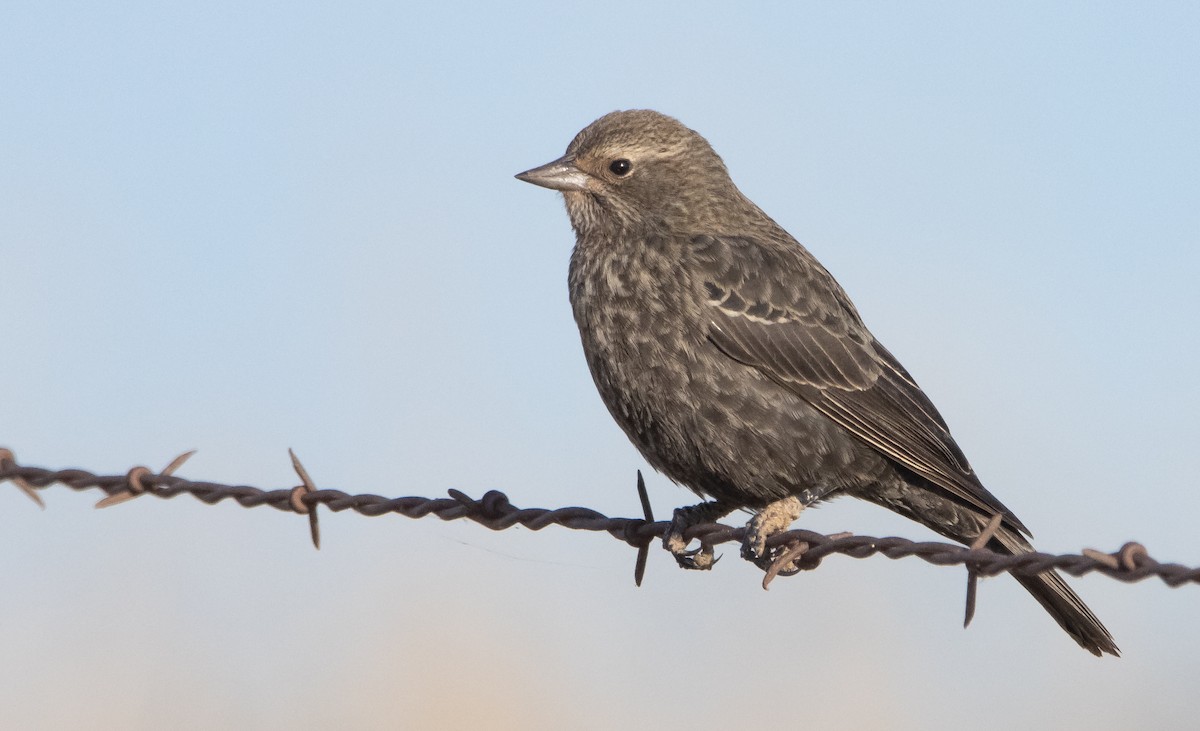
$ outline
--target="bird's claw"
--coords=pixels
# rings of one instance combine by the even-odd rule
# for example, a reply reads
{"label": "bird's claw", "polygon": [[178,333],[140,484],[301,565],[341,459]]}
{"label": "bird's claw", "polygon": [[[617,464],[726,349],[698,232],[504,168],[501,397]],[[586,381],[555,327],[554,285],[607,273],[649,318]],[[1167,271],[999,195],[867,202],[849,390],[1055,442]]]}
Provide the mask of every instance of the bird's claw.
{"label": "bird's claw", "polygon": [[673,520],[668,532],[663,536],[663,547],[677,557],[684,555],[688,553],[687,549],[688,541],[684,536],[681,527],[677,525],[677,521]]}
{"label": "bird's claw", "polygon": [[792,552],[792,544],[771,548],[764,548],[760,555],[752,555],[744,543],[742,549],[742,558],[752,563],[764,571],[773,575],[792,576],[801,570],[794,560],[789,558],[780,563],[784,556]]}
{"label": "bird's claw", "polygon": [[714,554],[712,545],[702,541],[700,547],[688,550],[689,539],[685,535],[688,528],[700,522],[706,522],[727,511],[714,503],[704,503],[690,508],[679,508],[674,513],[669,527],[663,538],[663,545],[675,558],[680,567],[692,570],[710,570],[719,559]]}
{"label": "bird's claw", "polygon": [[689,542],[683,534],[687,527],[678,515],[673,520],[670,528],[663,538],[663,545],[675,558],[679,566],[686,569],[699,570],[709,570],[716,562],[712,546],[702,543],[699,548],[688,550],[687,546]]}
{"label": "bird's claw", "polygon": [[702,544],[699,548],[673,553],[678,565],[682,568],[692,570],[710,570],[720,558],[715,556],[711,545]]}

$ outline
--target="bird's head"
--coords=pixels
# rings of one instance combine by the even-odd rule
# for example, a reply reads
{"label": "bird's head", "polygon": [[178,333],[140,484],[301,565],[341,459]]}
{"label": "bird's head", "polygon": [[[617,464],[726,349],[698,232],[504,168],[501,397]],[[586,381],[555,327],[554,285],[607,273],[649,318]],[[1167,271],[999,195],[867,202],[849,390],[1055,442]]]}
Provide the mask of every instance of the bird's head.
{"label": "bird's head", "polygon": [[728,206],[748,204],[732,183],[723,162],[703,137],[671,117],[648,109],[611,112],[580,131],[561,158],[516,175],[520,180],[562,192],[573,227],[580,234],[599,228],[664,227],[675,230],[701,227]]}

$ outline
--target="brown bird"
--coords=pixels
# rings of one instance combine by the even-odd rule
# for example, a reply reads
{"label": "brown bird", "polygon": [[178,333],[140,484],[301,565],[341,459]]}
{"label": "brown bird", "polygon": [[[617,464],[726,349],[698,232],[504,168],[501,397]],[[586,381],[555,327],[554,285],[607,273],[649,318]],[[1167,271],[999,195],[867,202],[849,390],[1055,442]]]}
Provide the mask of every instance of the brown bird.
{"label": "brown bird", "polygon": [[[935,407],[900,363],[867,329],[851,301],[829,272],[799,243],[736,188],[724,164],[705,139],[676,120],[650,110],[606,114],[576,135],[562,158],[517,175],[518,179],[562,192],[576,239],[569,272],[570,297],[591,374],[610,413],[652,466],[711,501],[676,510],[664,544],[686,568],[710,568],[712,551],[688,551],[683,535],[689,525],[714,520],[736,509],[753,510],[742,555],[762,563],[772,558],[764,543],[771,534],[787,528],[804,507],[845,493],[881,505],[953,539],[970,545],[997,514],[1002,521],[986,547],[1008,555],[1032,551],[1024,524],[981,484]],[[1095,655],[1119,652],[1107,630],[1056,572],[1016,577],[1074,640]]]}

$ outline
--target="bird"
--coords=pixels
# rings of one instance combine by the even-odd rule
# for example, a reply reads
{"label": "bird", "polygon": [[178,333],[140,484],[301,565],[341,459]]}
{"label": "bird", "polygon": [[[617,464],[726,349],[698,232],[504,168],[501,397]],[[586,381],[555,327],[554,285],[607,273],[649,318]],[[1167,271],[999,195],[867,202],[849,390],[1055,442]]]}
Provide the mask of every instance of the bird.
{"label": "bird", "polygon": [[[844,494],[877,504],[968,546],[983,537],[989,550],[1012,555],[1033,551],[1028,528],[985,487],[952,436],[946,422],[908,371],[871,333],[845,291],[811,253],[736,187],[723,161],[706,139],[671,116],[644,109],[615,111],[596,119],[576,135],[561,158],[515,175],[519,180],[561,192],[575,237],[568,273],[569,297],[590,374],[610,414],[650,465],[706,501],[676,509],[662,542],[684,568],[705,569],[713,566],[712,548],[687,550],[686,529],[739,510],[751,513],[740,554],[749,560],[769,563],[773,556],[765,540],[790,526],[807,507]],[[1058,573],[1014,576],[1079,645],[1097,656],[1120,653],[1109,632]]]}

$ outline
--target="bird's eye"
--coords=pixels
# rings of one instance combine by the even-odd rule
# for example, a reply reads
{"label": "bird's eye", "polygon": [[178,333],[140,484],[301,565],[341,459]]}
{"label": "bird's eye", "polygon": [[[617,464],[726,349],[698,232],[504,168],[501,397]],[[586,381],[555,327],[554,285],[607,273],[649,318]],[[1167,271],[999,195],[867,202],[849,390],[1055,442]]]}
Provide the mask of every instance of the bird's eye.
{"label": "bird's eye", "polygon": [[622,177],[629,173],[632,167],[631,162],[627,159],[621,159],[613,160],[609,165],[609,169],[615,176]]}

